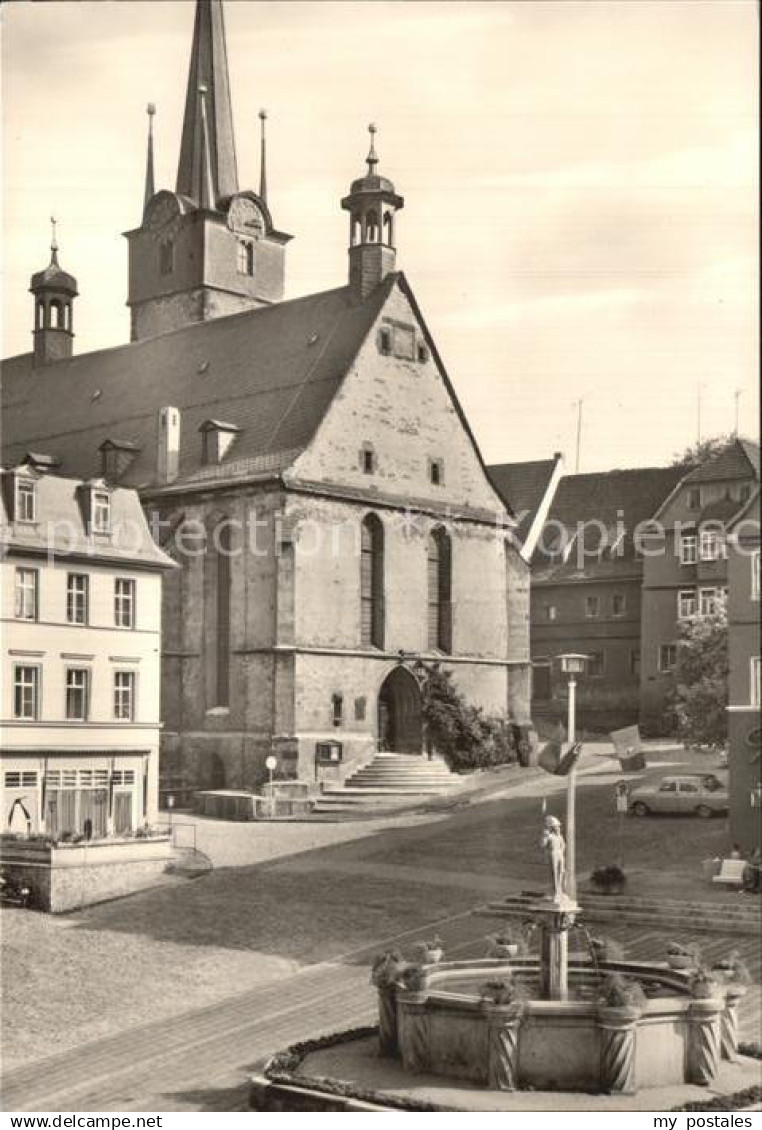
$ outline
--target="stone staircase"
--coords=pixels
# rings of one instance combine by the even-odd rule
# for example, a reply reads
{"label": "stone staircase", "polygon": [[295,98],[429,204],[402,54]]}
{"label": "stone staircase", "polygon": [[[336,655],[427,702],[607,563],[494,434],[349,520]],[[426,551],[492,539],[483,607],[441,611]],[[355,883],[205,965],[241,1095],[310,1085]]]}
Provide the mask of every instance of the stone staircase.
{"label": "stone staircase", "polygon": [[442,760],[430,760],[425,756],[384,752],[376,755],[372,761],[354,772],[339,786],[325,789],[315,807],[315,813],[348,811],[357,806],[376,808],[387,806],[406,798],[446,795],[463,784],[464,778],[452,773]]}
{"label": "stone staircase", "polygon": [[[583,922],[611,922],[619,924],[631,923],[667,931],[683,931],[689,934],[696,931],[717,932],[742,936],[762,937],[762,902],[755,896],[732,896],[739,900],[712,902],[670,900],[582,893],[578,897],[582,910],[580,917]],[[542,893],[525,892],[490,904],[474,912],[481,916],[503,918],[528,916],[528,905]]]}

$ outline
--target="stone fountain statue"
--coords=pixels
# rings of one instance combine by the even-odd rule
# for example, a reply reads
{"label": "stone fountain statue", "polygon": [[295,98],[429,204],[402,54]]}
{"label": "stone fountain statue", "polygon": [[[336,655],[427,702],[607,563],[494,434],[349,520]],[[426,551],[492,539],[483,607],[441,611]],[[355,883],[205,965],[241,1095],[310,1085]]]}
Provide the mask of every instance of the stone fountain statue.
{"label": "stone fountain statue", "polygon": [[547,815],[544,821],[544,828],[541,839],[541,846],[547,853],[550,866],[553,889],[553,902],[562,903],[565,898],[566,872],[565,861],[565,845],[560,822],[555,816]]}

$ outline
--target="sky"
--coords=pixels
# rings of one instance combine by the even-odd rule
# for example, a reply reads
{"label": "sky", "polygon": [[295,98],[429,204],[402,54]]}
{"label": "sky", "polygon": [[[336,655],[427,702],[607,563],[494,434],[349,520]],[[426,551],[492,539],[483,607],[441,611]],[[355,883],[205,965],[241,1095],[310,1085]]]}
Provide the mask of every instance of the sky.
{"label": "sky", "polygon": [[[578,401],[583,401],[579,470],[662,464],[701,435],[733,431],[755,436],[759,414],[757,314],[758,307],[757,14],[754,0],[565,0],[269,2],[226,0],[225,13],[240,185],[256,189],[259,182],[258,109],[268,108],[268,197],[276,226],[296,236],[287,251],[286,298],[343,285],[347,276],[348,217],[339,207],[350,181],[364,171],[368,122],[376,122],[380,170],[406,199],[397,227],[397,266],[406,271],[487,463],[542,459],[560,449],[574,471]],[[145,164],[146,102],[155,102],[156,188],[174,188],[194,13],[193,0],[13,0],[2,5],[3,239],[3,356],[31,349],[30,275],[48,263],[51,214],[57,218],[61,265],[78,278],[75,351],[82,353],[128,340],[126,231],[140,222]]]}

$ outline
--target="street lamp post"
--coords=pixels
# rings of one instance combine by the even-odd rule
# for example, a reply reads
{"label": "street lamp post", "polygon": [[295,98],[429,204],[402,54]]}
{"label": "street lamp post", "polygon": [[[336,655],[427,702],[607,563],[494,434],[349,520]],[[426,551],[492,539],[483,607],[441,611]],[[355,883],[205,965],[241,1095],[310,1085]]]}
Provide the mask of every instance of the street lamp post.
{"label": "street lamp post", "polygon": [[268,807],[271,820],[275,814],[274,784],[273,775],[274,771],[277,767],[277,758],[271,754],[265,759],[265,765],[268,770],[269,778],[269,802]]}
{"label": "street lamp post", "polygon": [[[567,780],[566,831],[566,854],[567,894],[572,900],[576,900],[576,759],[573,759]],[[586,655],[575,653],[567,653],[559,656],[562,671],[568,675],[568,741],[573,745],[576,740],[576,676],[584,672],[587,659]]]}

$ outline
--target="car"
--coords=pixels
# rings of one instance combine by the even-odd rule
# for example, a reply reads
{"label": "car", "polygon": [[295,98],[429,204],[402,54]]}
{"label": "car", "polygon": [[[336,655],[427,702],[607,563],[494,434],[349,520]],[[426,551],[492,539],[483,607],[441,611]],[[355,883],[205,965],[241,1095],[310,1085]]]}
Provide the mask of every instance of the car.
{"label": "car", "polygon": [[633,790],[629,798],[629,812],[636,816],[646,816],[653,813],[678,814],[687,813],[710,819],[714,814],[727,812],[729,808],[727,785],[714,774],[686,774],[665,777],[651,786],[644,786]]}

